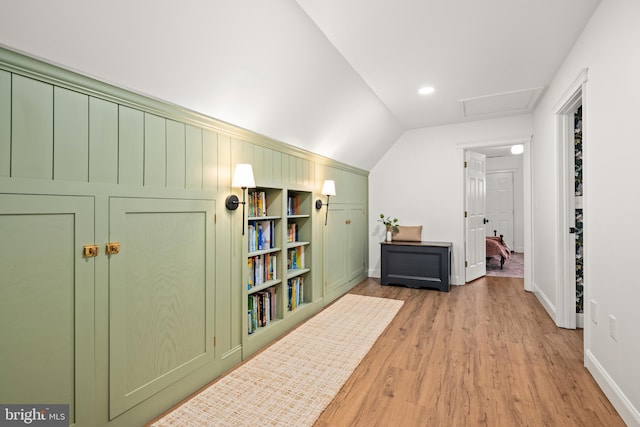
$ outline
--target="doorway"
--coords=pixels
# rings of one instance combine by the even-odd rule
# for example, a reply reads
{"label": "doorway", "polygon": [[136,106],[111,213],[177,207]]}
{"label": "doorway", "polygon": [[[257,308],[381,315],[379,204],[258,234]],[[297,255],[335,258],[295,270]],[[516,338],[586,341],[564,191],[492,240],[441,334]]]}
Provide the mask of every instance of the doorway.
{"label": "doorway", "polygon": [[[464,160],[467,151],[480,152],[490,157],[503,157],[512,156],[511,149],[512,145],[520,145],[524,146],[524,152],[520,155],[521,161],[520,174],[513,184],[522,190],[514,194],[521,206],[521,214],[518,221],[514,216],[514,228],[519,228],[520,240],[514,238],[514,250],[527,254],[523,261],[524,289],[531,292],[533,288],[533,268],[532,233],[531,170],[531,145],[532,135],[518,139],[489,142],[466,143],[457,145],[461,150],[461,156]],[[513,172],[513,167],[501,166],[501,172]],[[465,202],[467,189],[465,184],[463,191]],[[465,224],[465,245],[470,244],[466,239],[466,221]],[[492,232],[493,228],[486,228]]]}
{"label": "doorway", "polygon": [[589,326],[584,321],[584,312],[589,310],[589,306],[583,307],[582,301],[587,300],[588,290],[587,278],[583,274],[583,220],[587,214],[583,209],[583,184],[582,173],[584,158],[583,152],[584,130],[584,123],[582,119],[584,112],[584,91],[587,79],[587,71],[585,68],[579,75],[559,103],[556,112],[557,140],[560,178],[558,192],[560,199],[558,218],[559,233],[558,238],[559,263],[558,274],[556,325],[570,329]]}

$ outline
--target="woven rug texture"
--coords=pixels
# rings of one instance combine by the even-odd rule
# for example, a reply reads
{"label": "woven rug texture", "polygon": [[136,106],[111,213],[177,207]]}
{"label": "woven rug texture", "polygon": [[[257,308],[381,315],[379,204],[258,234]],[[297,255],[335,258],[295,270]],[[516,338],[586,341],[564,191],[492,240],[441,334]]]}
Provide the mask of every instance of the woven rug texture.
{"label": "woven rug texture", "polygon": [[511,253],[511,258],[505,261],[503,268],[501,270],[498,259],[493,259],[486,263],[486,275],[490,276],[509,277],[524,278],[524,253]]}
{"label": "woven rug texture", "polygon": [[170,426],[233,426],[311,426],[334,397],[400,309],[404,301],[373,297],[347,294],[247,362],[230,372],[177,408],[152,424],[153,427]]}

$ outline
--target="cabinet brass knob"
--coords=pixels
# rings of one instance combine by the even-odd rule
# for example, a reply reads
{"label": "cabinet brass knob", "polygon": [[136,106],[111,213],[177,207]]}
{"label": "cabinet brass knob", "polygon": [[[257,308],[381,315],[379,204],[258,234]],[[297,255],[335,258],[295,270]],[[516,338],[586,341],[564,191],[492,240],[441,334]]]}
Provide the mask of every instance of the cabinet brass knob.
{"label": "cabinet brass knob", "polygon": [[84,246],[83,247],[83,256],[87,258],[94,257],[98,256],[99,250],[99,249],[97,245],[86,245]]}
{"label": "cabinet brass knob", "polygon": [[119,242],[111,242],[106,244],[106,253],[110,255],[118,254],[120,250],[120,246]]}

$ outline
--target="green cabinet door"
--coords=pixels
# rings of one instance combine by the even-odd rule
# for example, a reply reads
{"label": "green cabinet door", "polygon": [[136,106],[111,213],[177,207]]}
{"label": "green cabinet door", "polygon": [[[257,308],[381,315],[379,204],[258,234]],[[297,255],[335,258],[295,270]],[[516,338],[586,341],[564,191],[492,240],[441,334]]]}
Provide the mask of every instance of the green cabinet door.
{"label": "green cabinet door", "polygon": [[110,341],[109,381],[110,403],[110,417],[114,418],[191,373],[205,366],[208,375],[220,368],[214,351],[215,207],[215,202],[210,200],[193,200],[110,198],[109,241],[120,243],[120,253],[109,255]]}
{"label": "green cabinet door", "polygon": [[324,281],[324,295],[325,303],[332,301],[345,292],[345,286],[348,281],[348,258],[349,254],[348,233],[348,211],[345,205],[330,204],[327,221],[327,225],[323,227],[323,240],[324,262],[323,269]]}
{"label": "green cabinet door", "polygon": [[0,194],[0,302],[0,401],[4,404],[70,404],[70,426],[94,426],[94,258],[83,258],[83,245],[94,243],[94,200],[90,197],[46,196]]}
{"label": "green cabinet door", "polygon": [[357,279],[365,272],[365,263],[367,246],[366,231],[366,227],[365,206],[351,205],[348,210],[348,219],[349,261],[348,268],[349,272],[348,277],[350,282]]}
{"label": "green cabinet door", "polygon": [[324,280],[324,295],[325,303],[332,301],[346,292],[352,287],[365,278],[365,267],[367,244],[365,206],[355,205],[330,204],[327,227],[323,227],[323,240],[324,262],[323,270]]}

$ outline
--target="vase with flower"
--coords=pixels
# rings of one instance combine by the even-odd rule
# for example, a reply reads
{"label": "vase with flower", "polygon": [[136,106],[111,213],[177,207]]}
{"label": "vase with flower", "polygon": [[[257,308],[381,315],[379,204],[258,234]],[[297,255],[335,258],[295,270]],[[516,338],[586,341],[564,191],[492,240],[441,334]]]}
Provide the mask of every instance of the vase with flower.
{"label": "vase with flower", "polygon": [[378,221],[382,222],[386,229],[386,241],[391,243],[392,239],[392,232],[398,232],[398,219],[396,218],[391,219],[388,215],[386,218],[384,214],[380,214]]}

